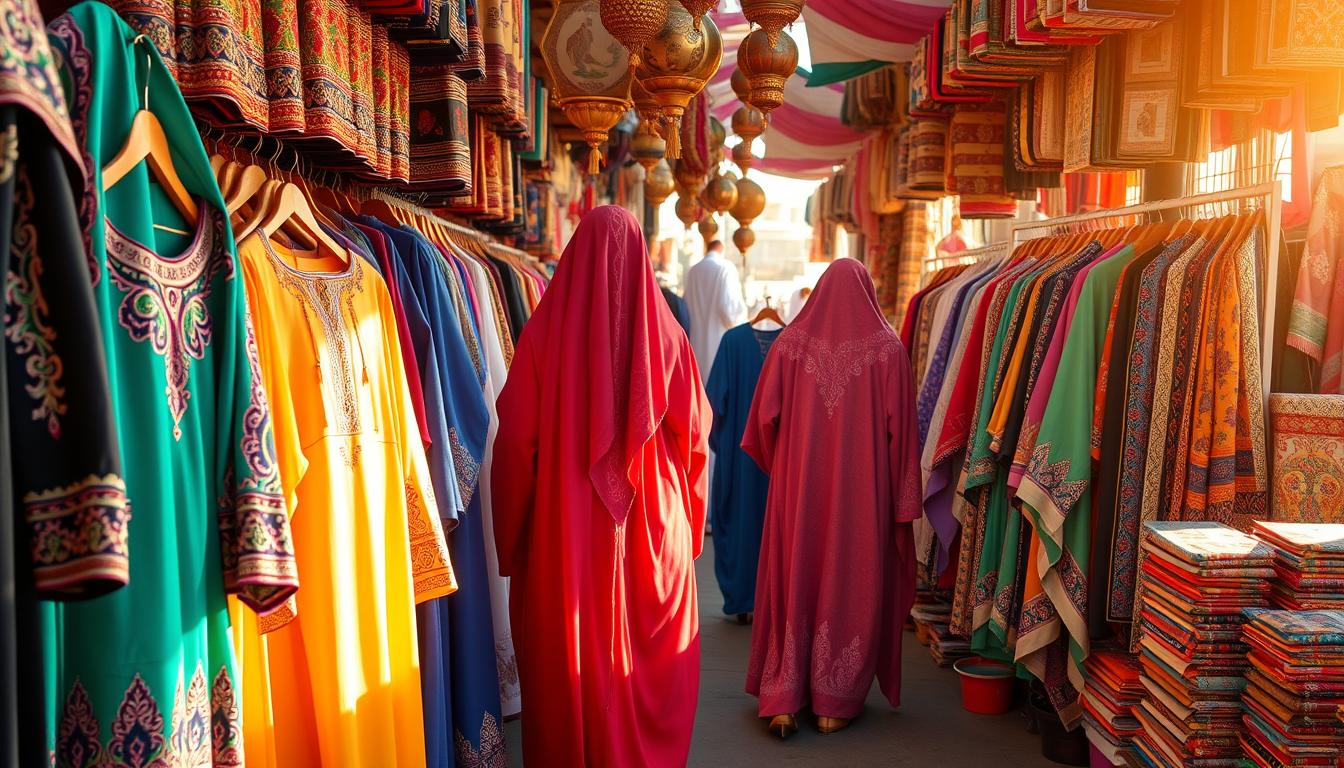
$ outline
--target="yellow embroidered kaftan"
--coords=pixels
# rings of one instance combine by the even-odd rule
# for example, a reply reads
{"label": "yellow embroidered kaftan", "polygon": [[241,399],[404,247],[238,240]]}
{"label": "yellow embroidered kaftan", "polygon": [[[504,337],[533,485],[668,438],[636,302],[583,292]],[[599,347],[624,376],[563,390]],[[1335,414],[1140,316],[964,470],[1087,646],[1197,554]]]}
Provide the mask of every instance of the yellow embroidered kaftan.
{"label": "yellow embroidered kaftan", "polygon": [[407,386],[390,297],[383,280],[356,255],[346,264],[337,259],[300,259],[306,272],[293,268],[295,253],[254,234],[239,247],[266,389],[271,401],[281,479],[292,510],[294,544],[303,587],[290,606],[285,625],[234,611],[244,702],[244,741],[248,766],[324,766],[422,768],[425,753],[414,603],[450,594],[456,586]]}

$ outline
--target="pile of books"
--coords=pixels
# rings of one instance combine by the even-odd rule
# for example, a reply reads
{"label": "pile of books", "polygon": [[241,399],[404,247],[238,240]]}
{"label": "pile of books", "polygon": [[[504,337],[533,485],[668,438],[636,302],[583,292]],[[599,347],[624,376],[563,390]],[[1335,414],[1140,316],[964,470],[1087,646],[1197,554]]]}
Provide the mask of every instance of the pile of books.
{"label": "pile of books", "polygon": [[1344,610],[1344,524],[1293,523],[1283,522],[1255,522],[1252,533],[1277,549],[1275,565],[1277,576],[1272,595],[1275,605],[1288,610]]}
{"label": "pile of books", "polygon": [[1246,759],[1253,766],[1344,766],[1344,637],[1344,611],[1251,610],[1243,632],[1251,650],[1248,683],[1243,696],[1245,730],[1242,738]]}
{"label": "pile of books", "polygon": [[1139,728],[1139,723],[1133,712],[1144,693],[1138,660],[1135,655],[1118,651],[1094,650],[1085,661],[1085,684],[1082,696],[1083,726],[1092,745],[1114,765],[1124,765],[1126,755],[1132,752],[1132,741]]}
{"label": "pile of books", "polygon": [[921,643],[929,646],[931,656],[939,666],[950,667],[959,659],[973,655],[968,640],[952,635],[949,626],[952,604],[938,597],[930,597],[922,602],[917,602],[911,612],[911,616]]}
{"label": "pile of books", "polygon": [[1145,691],[1139,706],[1133,710],[1141,728],[1134,739],[1135,754],[1144,765],[1202,768],[1235,768],[1240,765],[1242,720],[1241,695],[1246,684],[1247,652],[1241,633],[1245,608],[1268,607],[1275,552],[1267,544],[1218,522],[1147,522],[1142,543],[1139,577],[1140,605],[1140,679]]}

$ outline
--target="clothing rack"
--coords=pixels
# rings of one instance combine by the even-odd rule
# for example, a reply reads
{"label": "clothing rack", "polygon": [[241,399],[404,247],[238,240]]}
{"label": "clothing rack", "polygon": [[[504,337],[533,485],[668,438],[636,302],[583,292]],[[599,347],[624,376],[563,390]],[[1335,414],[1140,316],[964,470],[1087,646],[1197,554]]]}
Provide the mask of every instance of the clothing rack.
{"label": "clothing rack", "polygon": [[519,249],[501,243],[492,235],[441,217],[394,194],[375,188],[369,190],[366,196],[371,199],[377,199],[390,205],[429,219],[453,233],[468,237],[480,243],[490,250],[517,258],[535,266],[538,262],[533,255]]}
{"label": "clothing rack", "polygon": [[[313,166],[308,159],[283,140],[272,137],[252,136],[220,130],[198,121],[197,126],[206,145],[221,152],[226,146],[236,161],[242,155],[254,163],[267,168],[274,174],[288,173],[292,176],[299,176],[317,185],[340,191],[356,199],[377,199],[388,204],[431,219],[451,232],[473,239],[495,253],[519,259],[534,266],[540,265],[533,255],[500,242],[492,235],[438,216],[398,195],[380,188],[350,182],[346,175]],[[281,159],[287,150],[291,156],[286,163]],[[250,140],[255,140],[255,146],[242,146]]]}
{"label": "clothing rack", "polygon": [[[1262,390],[1266,431],[1271,430],[1268,416],[1273,377],[1275,323],[1280,262],[1281,221],[1283,194],[1281,183],[1277,180],[1241,188],[1158,201],[1043,220],[1016,224],[1012,228],[1012,244],[1014,248],[1019,242],[1053,234],[1088,231],[1092,222],[1100,223],[1096,229],[1118,226],[1106,220],[1131,219],[1124,224],[1134,224],[1133,217],[1194,209],[1189,218],[1203,219],[1251,210],[1256,202],[1266,212],[1267,244],[1266,273],[1257,277],[1257,285],[1262,291],[1259,301],[1261,326],[1260,330]],[[1272,445],[1272,435],[1266,434],[1266,445]],[[1026,237],[1023,233],[1042,232]],[[1234,203],[1239,210],[1231,210]],[[1267,462],[1273,457],[1266,455]]]}
{"label": "clothing rack", "polygon": [[936,256],[925,259],[924,263],[922,283],[939,270],[949,267],[967,264],[974,264],[987,259],[993,259],[1006,256],[1009,251],[1009,243],[1001,242],[942,256]]}

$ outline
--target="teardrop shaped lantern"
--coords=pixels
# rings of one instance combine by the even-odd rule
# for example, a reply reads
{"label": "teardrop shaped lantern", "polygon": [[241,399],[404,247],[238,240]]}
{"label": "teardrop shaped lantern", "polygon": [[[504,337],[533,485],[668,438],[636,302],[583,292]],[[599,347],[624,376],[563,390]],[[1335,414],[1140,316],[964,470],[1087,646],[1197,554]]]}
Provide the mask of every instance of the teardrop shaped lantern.
{"label": "teardrop shaped lantern", "polygon": [[758,25],[766,30],[771,46],[775,44],[778,35],[782,29],[796,21],[804,6],[804,0],[742,0],[741,4],[742,12],[748,22]]}
{"label": "teardrop shaped lantern", "polygon": [[719,230],[719,225],[717,221],[713,216],[706,215],[699,220],[698,229],[703,239],[706,246],[714,239]]}
{"label": "teardrop shaped lantern", "polygon": [[625,47],[629,55],[629,67],[632,74],[638,66],[643,48],[666,23],[668,9],[667,0],[599,0],[601,21],[606,30]]}
{"label": "teardrop shaped lantern", "polygon": [[766,196],[762,187],[754,181],[744,177],[736,182],[737,197],[735,203],[731,208],[730,213],[742,226],[747,227],[763,212],[766,204]]}
{"label": "teardrop shaped lantern", "polygon": [[671,169],[665,160],[660,160],[646,175],[644,185],[645,198],[652,206],[656,207],[660,205],[671,195],[675,188],[675,183]]}
{"label": "teardrop shaped lantern", "polygon": [[706,208],[716,213],[725,213],[737,203],[738,191],[734,180],[726,176],[716,174],[709,180],[701,194],[701,199]]}
{"label": "teardrop shaped lantern", "polygon": [[553,97],[569,119],[580,131],[589,148],[588,173],[593,174],[600,172],[601,156],[599,148],[629,106],[631,75],[628,53],[602,24],[598,0],[560,0],[541,40],[542,56],[552,76]]}
{"label": "teardrop shaped lantern", "polygon": [[748,147],[749,152],[753,141],[766,130],[766,121],[764,116],[760,111],[748,106],[741,106],[734,113],[732,117],[732,126],[734,134],[738,135]]}
{"label": "teardrop shaped lantern", "polygon": [[744,139],[733,147],[731,155],[733,161],[742,172],[744,176],[748,173],[754,160],[754,156],[751,151],[750,143]]}
{"label": "teardrop shaped lantern", "polygon": [[703,210],[701,206],[694,196],[679,193],[679,197],[675,206],[675,211],[678,219],[682,221],[686,230],[690,229],[691,225],[696,223],[700,219],[703,214]]}
{"label": "teardrop shaped lantern", "polygon": [[679,194],[689,197],[697,197],[704,188],[706,183],[705,174],[692,170],[686,163],[678,163],[674,169],[674,176]]}
{"label": "teardrop shaped lantern", "polygon": [[754,231],[748,226],[741,226],[733,233],[733,240],[734,244],[739,250],[742,255],[745,263],[746,253],[754,244],[756,237]]}
{"label": "teardrop shaped lantern", "polygon": [[718,4],[718,0],[680,0],[680,4],[692,17],[694,27],[698,32],[701,27],[701,20],[709,10],[713,8]]}
{"label": "teardrop shaped lantern", "polygon": [[668,21],[645,48],[637,76],[643,87],[659,102],[666,125],[664,135],[668,142],[668,155],[673,158],[680,157],[680,121],[691,99],[702,90],[710,77],[718,70],[722,57],[722,41],[718,30],[712,19],[704,18],[698,30],[693,26],[691,14],[679,4],[669,4]]}
{"label": "teardrop shaped lantern", "polygon": [[647,128],[642,124],[636,135],[631,139],[630,153],[647,171],[651,171],[656,165],[664,159],[666,152],[666,142],[651,126]]}
{"label": "teardrop shaped lantern", "polygon": [[780,32],[776,41],[772,44],[765,29],[757,29],[748,34],[739,47],[738,66],[747,78],[750,85],[749,104],[766,114],[784,103],[784,87],[787,80],[796,70],[798,58],[798,47],[786,32]]}

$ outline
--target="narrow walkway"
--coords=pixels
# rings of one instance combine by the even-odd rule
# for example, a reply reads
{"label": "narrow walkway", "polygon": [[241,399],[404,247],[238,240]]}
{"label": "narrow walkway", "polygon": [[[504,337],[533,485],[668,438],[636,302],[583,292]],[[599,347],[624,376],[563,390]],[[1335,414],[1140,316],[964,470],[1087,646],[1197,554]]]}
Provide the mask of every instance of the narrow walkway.
{"label": "narrow walkway", "polygon": [[[958,681],[953,670],[938,668],[911,632],[905,634],[902,709],[893,711],[874,685],[863,716],[839,734],[821,736],[807,717],[802,720],[802,731],[783,743],[766,732],[764,722],[756,717],[756,700],[743,691],[751,628],[728,622],[722,614],[722,597],[713,574],[712,543],[707,538],[705,550],[697,565],[701,620],[702,680],[690,765],[707,767],[778,768],[782,766],[823,766],[827,768],[870,766],[925,768],[1045,768],[1057,765],[1040,756],[1038,737],[1026,733],[1024,718],[1015,711],[1002,717],[985,717],[966,712],[960,708]],[[516,721],[506,727],[512,768],[522,766],[520,724]]]}

